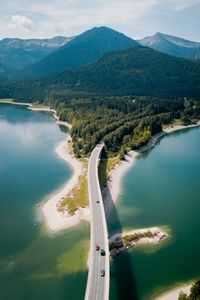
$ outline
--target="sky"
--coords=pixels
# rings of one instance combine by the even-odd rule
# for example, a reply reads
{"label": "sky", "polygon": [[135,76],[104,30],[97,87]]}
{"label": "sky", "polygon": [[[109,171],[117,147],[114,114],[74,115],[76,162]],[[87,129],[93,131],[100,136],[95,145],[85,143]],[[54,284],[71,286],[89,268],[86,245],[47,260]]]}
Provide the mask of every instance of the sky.
{"label": "sky", "polygon": [[52,37],[57,35],[72,36],[79,34],[86,30],[96,26],[108,26],[133,38],[138,39],[160,32],[181,37],[200,42],[200,0],[0,0],[0,39],[7,37],[32,38],[37,38]]}

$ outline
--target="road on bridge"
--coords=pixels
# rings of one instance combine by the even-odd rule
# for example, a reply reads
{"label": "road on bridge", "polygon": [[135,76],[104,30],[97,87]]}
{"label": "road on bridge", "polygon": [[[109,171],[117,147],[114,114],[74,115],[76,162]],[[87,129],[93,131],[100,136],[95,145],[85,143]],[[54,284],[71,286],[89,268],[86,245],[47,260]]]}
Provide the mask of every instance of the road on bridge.
{"label": "road on bridge", "polygon": [[[98,165],[100,154],[105,144],[101,143],[96,146],[92,152],[89,160],[88,171],[88,187],[90,208],[91,214],[90,237],[90,251],[89,268],[87,284],[85,298],[85,300],[108,300],[109,296],[109,284],[110,278],[109,269],[109,259],[108,236],[107,227],[102,197],[100,187],[98,175]],[[96,251],[96,244],[100,244],[100,249],[105,249],[105,256],[102,256],[100,250]],[[106,275],[102,276],[101,272],[103,269]]]}

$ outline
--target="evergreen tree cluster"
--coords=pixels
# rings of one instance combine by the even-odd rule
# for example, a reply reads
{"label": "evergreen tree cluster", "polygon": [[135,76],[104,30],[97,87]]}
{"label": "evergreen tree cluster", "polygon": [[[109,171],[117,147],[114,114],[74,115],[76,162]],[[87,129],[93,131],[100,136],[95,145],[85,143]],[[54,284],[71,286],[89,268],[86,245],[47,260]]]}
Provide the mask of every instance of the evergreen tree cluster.
{"label": "evergreen tree cluster", "polygon": [[49,104],[56,109],[61,120],[70,122],[73,125],[71,133],[73,139],[74,151],[77,157],[85,156],[89,155],[91,151],[99,141],[104,141],[107,150],[110,155],[114,155],[119,154],[122,159],[127,152],[132,149],[137,149],[148,142],[153,135],[162,131],[163,124],[170,124],[173,120],[178,118],[188,124],[200,118],[200,102],[196,100],[191,100],[180,98],[165,98],[161,99],[156,97],[134,97],[130,96],[116,97],[106,97],[76,98],[68,100],[55,99],[49,100]]}

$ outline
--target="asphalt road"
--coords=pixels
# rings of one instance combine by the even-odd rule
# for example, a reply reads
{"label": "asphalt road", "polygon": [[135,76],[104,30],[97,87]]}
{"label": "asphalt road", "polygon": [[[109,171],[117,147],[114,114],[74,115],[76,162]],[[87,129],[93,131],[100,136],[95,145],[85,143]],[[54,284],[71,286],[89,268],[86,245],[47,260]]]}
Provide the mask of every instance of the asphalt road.
{"label": "asphalt road", "polygon": [[[98,175],[98,162],[101,151],[105,144],[98,144],[93,151],[90,158],[88,168],[88,180],[89,198],[91,215],[90,240],[90,253],[89,268],[87,285],[86,289],[85,300],[108,300],[109,296],[109,282],[110,278],[109,269],[109,260],[108,237],[107,226],[106,221],[103,203],[99,182]],[[100,244],[100,249],[104,249],[106,253],[106,256],[101,256],[100,251],[95,251],[96,244]],[[105,270],[105,276],[101,276],[101,270]]]}

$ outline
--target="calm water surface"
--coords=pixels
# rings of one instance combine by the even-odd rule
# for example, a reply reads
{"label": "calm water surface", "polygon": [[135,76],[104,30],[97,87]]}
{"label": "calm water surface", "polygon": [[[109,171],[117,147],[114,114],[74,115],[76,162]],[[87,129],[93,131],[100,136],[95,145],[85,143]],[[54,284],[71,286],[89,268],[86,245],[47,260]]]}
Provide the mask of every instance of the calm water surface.
{"label": "calm water surface", "polygon": [[86,266],[89,243],[88,225],[84,224],[60,234],[49,234],[41,221],[41,217],[36,204],[42,200],[46,199],[63,185],[66,180],[71,176],[72,172],[65,162],[56,155],[54,150],[56,145],[66,137],[65,129],[58,126],[50,114],[30,111],[23,107],[0,104],[0,110],[0,300],[7,300],[50,300],[83,299],[87,277]]}
{"label": "calm water surface", "polygon": [[166,226],[170,228],[172,237],[169,242],[158,248],[153,246],[132,250],[114,260],[111,267],[111,299],[150,299],[151,295],[161,290],[165,290],[174,284],[183,282],[200,277],[200,224],[199,220],[200,204],[200,127],[182,132],[178,132],[163,138],[155,149],[142,156],[130,170],[126,174],[123,180],[123,192],[117,204],[117,208],[113,213],[110,219],[109,224],[110,232],[122,231],[122,229],[139,228],[153,226]]}
{"label": "calm water surface", "polygon": [[[88,225],[84,224],[59,234],[48,234],[42,222],[36,205],[39,201],[44,200],[62,186],[72,173],[71,169],[54,152],[55,147],[66,135],[63,128],[59,128],[52,117],[48,114],[30,111],[25,108],[0,104],[0,300],[64,300],[83,299],[87,277],[86,267],[87,253],[89,246],[89,230]],[[169,242],[160,247],[145,247],[136,249],[122,255],[115,259],[111,266],[111,300],[118,299],[149,299],[152,295],[160,290],[166,289],[176,282],[184,282],[200,276],[200,225],[199,221],[200,201],[199,191],[200,177],[200,129],[193,129],[188,131],[176,133],[164,138],[156,148],[141,157],[125,176],[123,180],[123,192],[109,220],[109,227],[110,233],[126,229],[139,228],[149,226],[166,226],[170,229],[172,237]]]}

